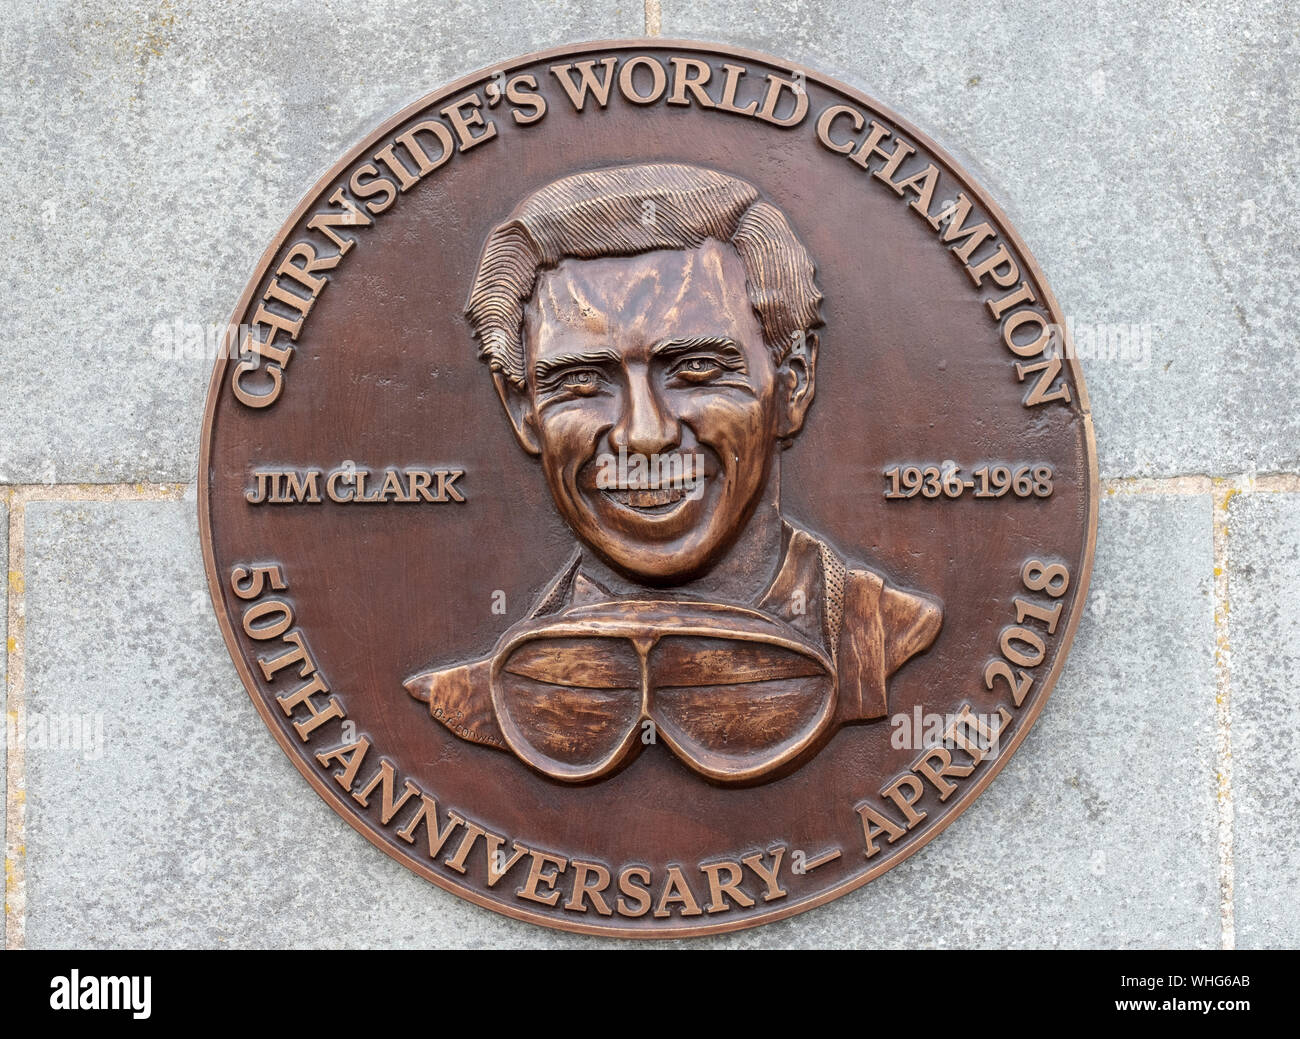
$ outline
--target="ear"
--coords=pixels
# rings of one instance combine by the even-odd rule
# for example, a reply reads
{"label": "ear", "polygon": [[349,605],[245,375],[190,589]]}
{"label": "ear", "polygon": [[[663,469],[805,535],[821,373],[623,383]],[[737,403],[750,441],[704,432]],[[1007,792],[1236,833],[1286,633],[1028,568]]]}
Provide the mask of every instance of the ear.
{"label": "ear", "polygon": [[540,454],[540,445],[537,435],[534,410],[529,395],[518,387],[507,377],[498,371],[493,371],[493,377],[499,397],[511,422],[517,439],[525,451],[531,455],[536,456]]}
{"label": "ear", "polygon": [[818,340],[816,333],[802,331],[792,334],[793,344],[777,372],[778,382],[781,387],[781,402],[783,407],[779,436],[784,439],[792,438],[801,430],[808,410],[813,400],[815,388],[815,374]]}

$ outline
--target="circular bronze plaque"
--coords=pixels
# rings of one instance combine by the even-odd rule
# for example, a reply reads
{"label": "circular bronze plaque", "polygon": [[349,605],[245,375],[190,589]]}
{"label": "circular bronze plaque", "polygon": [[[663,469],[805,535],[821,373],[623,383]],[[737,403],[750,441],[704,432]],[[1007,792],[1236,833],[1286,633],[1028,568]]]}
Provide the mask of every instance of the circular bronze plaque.
{"label": "circular bronze plaque", "polygon": [[239,304],[211,385],[203,443],[201,521],[208,578],[228,645],[257,710],[314,790],[374,844],[438,885],[507,915],[575,931],[633,936],[706,934],[788,916],[860,886],[922,847],[978,795],[1025,737],[1059,674],[1084,604],[1095,537],[1097,473],[1087,396],[1056,303],[1033,259],[994,203],[926,136],[855,90],[769,57],[696,43],[643,40],[592,44],[523,57],[436,91],[375,130],[314,187],[270,246]]}

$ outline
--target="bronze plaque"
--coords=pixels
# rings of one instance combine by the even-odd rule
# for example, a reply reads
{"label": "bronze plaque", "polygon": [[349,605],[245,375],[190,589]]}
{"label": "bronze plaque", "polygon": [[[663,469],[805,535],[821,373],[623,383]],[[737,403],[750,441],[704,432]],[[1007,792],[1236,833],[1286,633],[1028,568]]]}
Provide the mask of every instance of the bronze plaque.
{"label": "bronze plaque", "polygon": [[732,48],[658,39],[590,44],[523,57],[434,92],[371,133],[313,188],[269,247],[238,305],[209,395],[202,458],[201,524],[209,583],[233,659],[264,722],[314,789],[372,843],[438,885],[507,915],[568,930],[630,936],[683,936],[739,928],[801,912],[866,883],[923,846],[976,797],[1025,737],[1059,674],[1084,604],[1095,537],[1097,472],[1087,398],[1059,310],[1039,269],[996,205],[931,140],[879,104],[817,73]]}

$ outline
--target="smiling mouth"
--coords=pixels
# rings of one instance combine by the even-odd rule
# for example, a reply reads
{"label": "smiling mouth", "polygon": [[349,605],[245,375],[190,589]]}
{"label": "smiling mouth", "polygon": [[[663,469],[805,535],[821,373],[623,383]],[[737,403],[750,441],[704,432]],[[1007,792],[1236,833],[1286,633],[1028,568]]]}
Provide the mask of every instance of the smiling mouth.
{"label": "smiling mouth", "polygon": [[678,505],[687,498],[689,492],[683,487],[667,487],[655,489],[607,489],[602,492],[605,496],[619,506],[637,511],[643,514],[653,515],[671,512]]}
{"label": "smiling mouth", "polygon": [[702,479],[692,487],[676,482],[661,487],[605,488],[600,491],[605,497],[617,506],[648,516],[666,515],[674,511],[686,500],[700,496]]}

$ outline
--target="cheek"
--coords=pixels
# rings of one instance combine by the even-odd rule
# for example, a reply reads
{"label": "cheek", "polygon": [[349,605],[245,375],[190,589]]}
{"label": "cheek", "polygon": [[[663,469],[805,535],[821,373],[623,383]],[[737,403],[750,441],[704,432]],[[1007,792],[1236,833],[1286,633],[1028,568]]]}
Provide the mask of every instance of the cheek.
{"label": "cheek", "polygon": [[692,401],[689,411],[683,411],[683,419],[695,432],[701,443],[715,451],[726,468],[745,467],[752,459],[762,457],[768,441],[773,439],[772,415],[765,402],[751,397],[721,394],[700,395]]}
{"label": "cheek", "polygon": [[544,410],[539,414],[538,433],[544,465],[553,472],[570,472],[578,468],[596,453],[602,427],[607,428],[611,423],[605,414],[607,409],[592,405],[590,400],[563,403]]}

